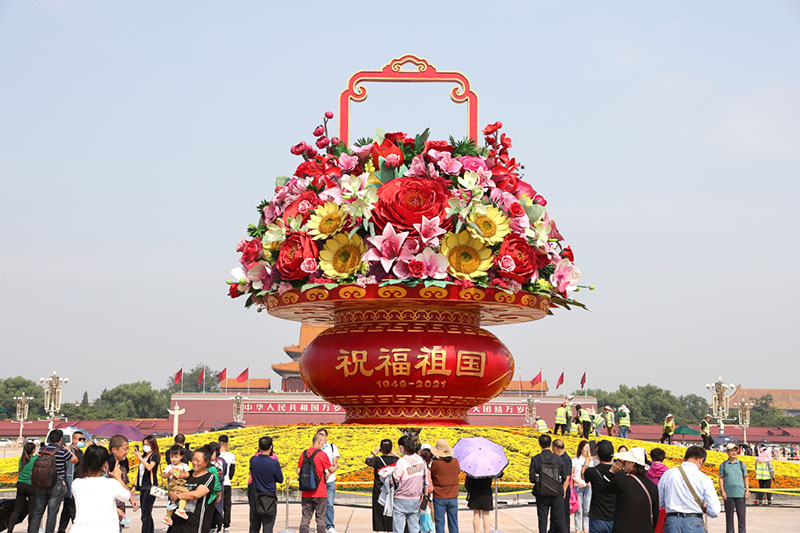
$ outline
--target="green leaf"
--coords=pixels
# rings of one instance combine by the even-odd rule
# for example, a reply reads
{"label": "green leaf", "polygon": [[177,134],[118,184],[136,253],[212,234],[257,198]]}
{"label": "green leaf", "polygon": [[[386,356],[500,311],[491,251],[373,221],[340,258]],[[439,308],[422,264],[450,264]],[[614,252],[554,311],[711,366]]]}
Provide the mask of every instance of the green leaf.
{"label": "green leaf", "polygon": [[424,150],[425,143],[429,137],[430,133],[430,128],[426,128],[422,133],[415,136],[414,149],[418,153]]}
{"label": "green leaf", "polygon": [[306,283],[300,287],[300,291],[303,292],[312,288],[321,286],[321,284],[317,283]]}
{"label": "green leaf", "polygon": [[528,216],[530,223],[533,224],[539,220],[544,214],[546,210],[544,207],[538,204],[532,204],[524,209]]}
{"label": "green leaf", "polygon": [[329,290],[336,288],[339,285],[336,283],[326,283],[321,285],[325,288]]}
{"label": "green leaf", "polygon": [[393,168],[386,165],[385,160],[381,156],[379,159],[381,169],[378,177],[380,181],[384,184],[396,178],[396,169]]}
{"label": "green leaf", "polygon": [[424,282],[424,286],[427,287],[434,286],[444,288],[453,283],[445,280],[427,280]]}
{"label": "green leaf", "polygon": [[291,178],[287,176],[276,176],[275,181],[276,187],[283,187],[289,182]]}
{"label": "green leaf", "polygon": [[358,226],[355,226],[351,231],[348,236],[348,239],[351,239],[357,232],[359,228]]}
{"label": "green leaf", "polygon": [[405,282],[405,280],[397,279],[387,279],[383,281],[380,284],[381,287],[389,285],[394,285],[401,284]]}
{"label": "green leaf", "polygon": [[459,218],[457,221],[455,231],[455,233],[459,233],[461,230],[462,225],[463,227],[463,221]]}
{"label": "green leaf", "polygon": [[357,147],[361,147],[373,144],[374,142],[373,138],[369,137],[363,138],[363,137],[358,139],[352,144]]}
{"label": "green leaf", "polygon": [[382,144],[385,139],[386,131],[380,128],[375,128],[375,137],[376,141],[378,144]]}

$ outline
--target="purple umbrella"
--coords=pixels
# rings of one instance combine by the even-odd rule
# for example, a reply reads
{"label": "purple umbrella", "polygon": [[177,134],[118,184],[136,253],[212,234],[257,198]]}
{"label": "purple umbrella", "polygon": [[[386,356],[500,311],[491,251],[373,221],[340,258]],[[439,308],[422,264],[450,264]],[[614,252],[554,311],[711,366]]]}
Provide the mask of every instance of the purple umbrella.
{"label": "purple umbrella", "polygon": [[126,424],[114,422],[109,422],[100,425],[94,429],[94,434],[100,436],[111,437],[117,435],[123,435],[131,441],[142,441],[144,437],[144,434],[136,428]]}
{"label": "purple umbrella", "polygon": [[499,476],[509,463],[503,447],[483,437],[461,438],[453,447],[454,455],[458,460],[462,471],[475,478],[487,478]]}

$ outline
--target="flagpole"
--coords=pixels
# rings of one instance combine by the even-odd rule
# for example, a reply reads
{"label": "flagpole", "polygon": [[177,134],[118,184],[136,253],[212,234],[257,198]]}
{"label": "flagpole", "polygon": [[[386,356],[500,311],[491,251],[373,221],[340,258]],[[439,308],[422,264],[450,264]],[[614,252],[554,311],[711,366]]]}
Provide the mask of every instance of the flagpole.
{"label": "flagpole", "polygon": [[[588,379],[585,379],[584,385],[583,390],[584,388],[584,395],[586,395],[586,391],[588,390],[588,386],[587,388],[586,384],[588,381]],[[584,376],[587,376],[587,369],[585,366],[584,372]]]}
{"label": "flagpole", "polygon": [[250,385],[249,370],[249,366],[248,364],[248,368],[247,385],[247,393],[249,397],[250,389]]}
{"label": "flagpole", "polygon": [[203,381],[202,379],[203,394],[205,394],[205,367],[203,367],[202,372],[202,373]]}
{"label": "flagpole", "polygon": [[182,395],[183,391],[183,365],[181,368],[181,373],[180,388],[180,392]]}
{"label": "flagpole", "polygon": [[567,398],[567,391],[565,373],[565,368],[562,368],[562,375],[564,375],[564,380],[562,384],[564,388],[564,395],[565,401]]}
{"label": "flagpole", "polygon": [[520,366],[518,370],[519,387],[518,392],[519,390],[519,397],[523,396],[522,395],[522,379],[521,368]]}

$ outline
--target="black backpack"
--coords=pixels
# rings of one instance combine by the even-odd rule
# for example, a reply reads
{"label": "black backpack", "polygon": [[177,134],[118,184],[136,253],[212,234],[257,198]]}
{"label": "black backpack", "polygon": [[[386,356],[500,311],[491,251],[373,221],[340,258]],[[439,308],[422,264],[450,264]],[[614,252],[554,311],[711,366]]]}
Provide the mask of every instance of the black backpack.
{"label": "black backpack", "polygon": [[540,455],[540,472],[536,484],[535,494],[538,496],[561,496],[562,483],[559,481],[560,475],[559,465],[553,460],[554,456],[550,455],[550,460],[546,462],[543,455]]}
{"label": "black backpack", "polygon": [[319,486],[322,478],[317,474],[315,465],[314,458],[322,450],[318,449],[311,453],[311,456],[307,455],[307,451],[303,453],[303,458],[300,469],[299,478],[299,487],[301,491],[315,491]]}
{"label": "black backpack", "polygon": [[54,451],[42,450],[34,463],[31,474],[31,482],[34,487],[44,489],[48,489],[54,486],[57,480],[56,459]]}

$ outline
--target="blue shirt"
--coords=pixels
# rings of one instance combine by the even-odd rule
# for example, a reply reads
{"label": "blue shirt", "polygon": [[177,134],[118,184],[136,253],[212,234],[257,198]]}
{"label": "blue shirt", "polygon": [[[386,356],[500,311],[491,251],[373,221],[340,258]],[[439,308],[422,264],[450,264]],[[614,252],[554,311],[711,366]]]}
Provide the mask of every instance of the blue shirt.
{"label": "blue shirt", "polygon": [[276,493],[276,483],[283,483],[283,476],[280,464],[277,460],[266,455],[258,454],[250,459],[250,472],[257,491],[261,493]]}

